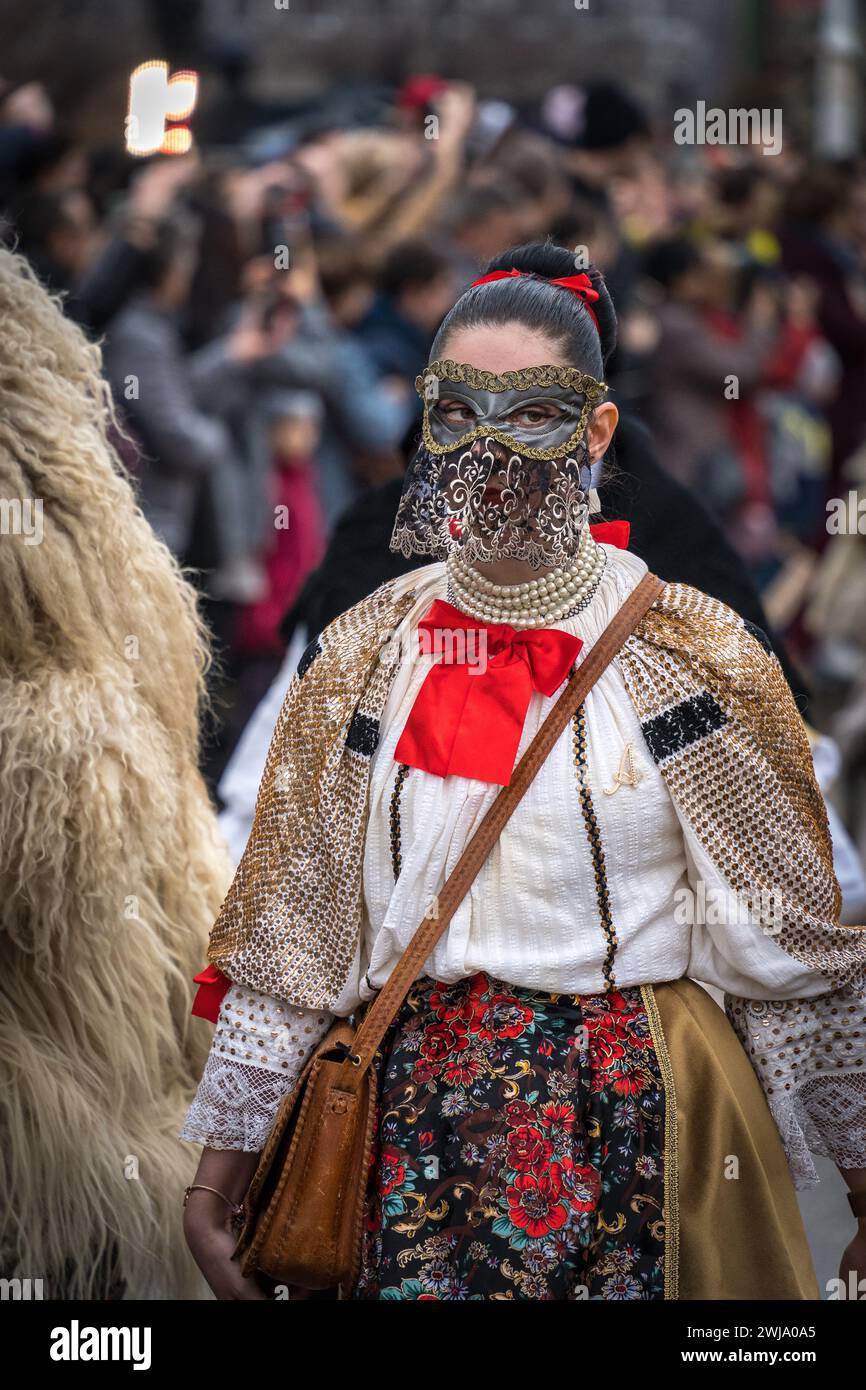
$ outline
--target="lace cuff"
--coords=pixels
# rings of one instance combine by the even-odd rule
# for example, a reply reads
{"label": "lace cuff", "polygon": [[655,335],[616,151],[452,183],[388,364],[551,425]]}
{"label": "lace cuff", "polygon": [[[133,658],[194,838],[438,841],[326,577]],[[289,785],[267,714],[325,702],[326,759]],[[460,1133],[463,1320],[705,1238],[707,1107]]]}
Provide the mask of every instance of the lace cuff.
{"label": "lace cuff", "polygon": [[208,1060],[179,1137],[214,1149],[237,1149],[257,1153],[266,1141],[281,1101],[295,1083],[310,1053],[330,1026],[332,1014],[300,1008],[234,984],[224,997]]}
{"label": "lace cuff", "polygon": [[758,1001],[726,996],[726,1012],[760,1080],[781,1135],[796,1187],[814,1186],[819,1180],[811,1154],[828,1156],[841,1168],[866,1168],[866,996],[863,979],[828,994],[806,1000]]}

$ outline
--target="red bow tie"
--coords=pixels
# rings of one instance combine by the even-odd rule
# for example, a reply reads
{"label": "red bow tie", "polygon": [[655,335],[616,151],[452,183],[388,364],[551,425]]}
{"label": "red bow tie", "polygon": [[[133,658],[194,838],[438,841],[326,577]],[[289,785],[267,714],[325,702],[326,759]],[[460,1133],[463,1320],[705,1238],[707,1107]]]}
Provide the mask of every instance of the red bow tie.
{"label": "red bow tie", "polygon": [[[421,654],[441,655],[444,659],[432,667],[421,686],[395,750],[395,760],[439,776],[458,775],[507,786],[511,777],[532,690],[551,697],[566,677],[582,646],[581,639],[555,629],[516,630],[507,624],[486,624],[467,616],[446,601],[437,599],[417,626]],[[625,549],[629,543],[629,522],[615,521],[590,526],[594,540]]]}
{"label": "red bow tie", "polygon": [[504,785],[510,780],[532,691],[552,696],[565,679],[583,644],[575,636],[553,629],[514,630],[509,624],[483,624],[438,598],[418,625],[420,652],[444,657],[427,673],[396,747],[395,760],[440,776],[457,775]]}

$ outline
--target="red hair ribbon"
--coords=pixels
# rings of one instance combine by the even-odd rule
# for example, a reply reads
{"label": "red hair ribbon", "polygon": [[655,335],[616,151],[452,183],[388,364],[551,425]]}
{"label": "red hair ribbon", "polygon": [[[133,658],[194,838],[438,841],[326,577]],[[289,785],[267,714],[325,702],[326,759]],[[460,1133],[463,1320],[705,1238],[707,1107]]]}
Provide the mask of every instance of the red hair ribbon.
{"label": "red hair ribbon", "polygon": [[[583,302],[595,325],[601,339],[601,331],[597,317],[591,305],[599,299],[599,293],[593,286],[588,274],[582,272],[572,276],[550,279],[546,282],[563,288],[578,296]],[[486,283],[502,279],[528,276],[532,279],[531,273],[515,269],[508,271],[500,270],[489,273],[472,282],[470,288]]]}

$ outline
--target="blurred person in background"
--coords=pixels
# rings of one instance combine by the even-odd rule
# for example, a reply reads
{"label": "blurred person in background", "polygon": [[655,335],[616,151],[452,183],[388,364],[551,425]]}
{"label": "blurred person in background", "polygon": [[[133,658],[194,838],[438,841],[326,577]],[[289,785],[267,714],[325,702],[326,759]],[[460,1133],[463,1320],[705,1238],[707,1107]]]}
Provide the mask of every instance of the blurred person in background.
{"label": "blurred person in background", "polygon": [[434,73],[417,73],[406,79],[400,86],[395,95],[394,108],[395,121],[400,129],[412,132],[415,136],[423,135],[430,113],[435,111],[436,103],[448,89],[449,84],[446,78]]}
{"label": "blurred person in background", "polygon": [[576,196],[549,229],[552,240],[574,251],[575,271],[581,270],[589,258],[601,269],[618,306],[619,332],[616,346],[607,368],[607,375],[617,392],[617,399],[625,409],[638,407],[642,400],[644,385],[643,364],[658,342],[657,325],[645,307],[635,300],[641,265],[640,253],[627,240],[611,207]]}
{"label": "blurred person in background", "polygon": [[742,474],[729,437],[728,419],[732,377],[744,390],[756,383],[775,343],[775,302],[766,287],[759,284],[749,320],[750,334],[737,345],[710,330],[709,313],[731,302],[732,286],[731,266],[714,259],[711,251],[682,236],[652,243],[647,252],[644,271],[656,296],[653,305],[660,332],[658,347],[647,363],[647,398],[651,425],[657,437],[665,440],[665,465],[676,478],[695,487],[722,515],[742,493]]}
{"label": "blurred person in background", "polygon": [[[141,445],[139,482],[142,506],[148,519],[180,562],[211,570],[207,588],[215,598],[234,602],[251,600],[260,592],[261,576],[255,561],[255,539],[249,530],[245,462],[237,455],[228,430],[208,404],[212,379],[209,373],[196,377],[183,344],[179,322],[195,269],[198,254],[199,226],[191,217],[176,214],[162,221],[157,239],[140,273],[141,290],[109,325],[105,349],[105,368],[118,406]],[[231,338],[231,363],[239,374],[251,356],[265,351],[256,333],[257,325],[244,321]],[[208,516],[203,537],[196,529],[200,516]]]}
{"label": "blurred person in background", "polygon": [[749,557],[764,551],[772,541],[773,517],[768,466],[761,425],[751,407],[755,393],[778,358],[782,343],[784,319],[779,285],[757,277],[748,286],[742,308],[737,305],[737,270],[733,261],[719,250],[679,237],[655,243],[646,251],[646,275],[658,293],[654,309],[660,337],[646,364],[646,397],[650,422],[658,439],[664,439],[664,465],[681,481],[692,486],[728,526],[734,543]]}
{"label": "blurred person in background", "polygon": [[264,520],[260,558],[265,578],[264,592],[257,601],[239,606],[233,644],[232,667],[237,684],[234,695],[229,744],[242,728],[281,665],[284,649],[280,626],[287,602],[293,603],[307,575],[319,564],[324,547],[324,524],[316,478],[316,456],[323,414],[321,399],[313,392],[274,390],[264,395],[255,405],[253,423],[269,465],[263,486]]}
{"label": "blurred person in background", "polygon": [[87,194],[81,189],[69,189],[59,192],[31,192],[20,201],[14,214],[21,246],[43,283],[54,292],[73,290],[90,264],[99,243],[98,226],[95,210]]}
{"label": "blurred person in background", "polygon": [[333,324],[339,329],[353,332],[363,320],[373,305],[376,295],[375,271],[349,234],[323,236],[315,242],[315,250],[318,278],[322,296]]}
{"label": "blurred person in background", "polygon": [[473,186],[484,186],[489,178],[506,180],[513,188],[522,192],[524,197],[520,231],[525,240],[545,237],[557,219],[565,215],[573,196],[561,153],[554,144],[537,133],[521,130],[518,124],[513,124],[490,155],[489,175],[487,169],[488,159],[480,160],[472,174]]}
{"label": "blurred person in background", "polygon": [[784,191],[776,177],[768,170],[752,163],[736,165],[718,172],[711,191],[711,208],[709,228],[714,236],[739,246],[744,256],[757,263],[774,264],[779,261],[781,250],[776,232]]}
{"label": "blurred person in background", "polygon": [[356,330],[371,301],[373,272],[364,263],[359,267],[357,250],[339,239],[328,238],[326,288],[320,276],[315,244],[310,240],[293,259],[293,270],[276,278],[298,309],[297,328],[288,340],[256,364],[255,381],[258,390],[281,389],[313,391],[320,397],[324,409],[321,436],[316,453],[316,474],[320,503],[327,527],[349,502],[371,484],[395,473],[400,467],[394,452],[415,409],[403,377],[383,377]]}
{"label": "blurred person in background", "polygon": [[504,244],[509,244],[525,225],[528,197],[495,171],[484,181],[465,186],[454,193],[441,216],[441,231],[443,235],[443,248],[453,264],[458,286],[462,289],[476,276],[483,265]]}
{"label": "blurred person in background", "polygon": [[456,296],[458,285],[449,257],[431,243],[419,240],[407,240],[396,245],[388,254],[378,272],[376,298],[357,328],[357,336],[381,376],[404,382],[407,396],[414,386],[415,377],[424,368],[435,330]]}
{"label": "blurred person in background", "polygon": [[854,168],[822,164],[807,168],[788,191],[779,234],[784,267],[789,274],[808,278],[817,288],[816,318],[823,335],[836,352],[842,368],[836,398],[828,405],[827,414],[833,438],[833,470],[828,484],[835,495],[841,487],[845,465],[866,438],[866,315],[866,199],[863,195],[864,176]]}
{"label": "blurred person in background", "polygon": [[463,82],[437,82],[429,108],[417,111],[403,131],[381,128],[331,131],[306,143],[297,152],[292,162],[309,173],[315,185],[318,211],[323,220],[352,235],[370,267],[378,266],[397,241],[426,235],[466,173],[467,147],[477,111],[474,90]]}
{"label": "blurred person in background", "polygon": [[293,603],[303,582],[320,561],[324,543],[324,528],[314,476],[316,450],[322,421],[322,403],[313,392],[289,391],[270,393],[258,404],[256,414],[270,460],[267,488],[268,535],[263,551],[268,587],[260,600],[241,609],[237,634],[239,650],[277,656],[283,651],[278,629],[287,603]]}
{"label": "blurred person in background", "polygon": [[84,147],[59,130],[54,105],[45,86],[38,81],[14,83],[5,82],[0,76],[0,196],[5,204],[11,203],[25,190],[35,193],[58,193],[83,188],[87,179],[88,157]]}
{"label": "blurred person in background", "polygon": [[635,178],[651,150],[651,126],[641,103],[619,83],[607,80],[590,83],[584,88],[559,88],[550,93],[542,108],[542,121],[563,146],[565,166],[569,174],[574,195],[605,208],[611,207],[618,182]]}
{"label": "blurred person in background", "polygon": [[12,83],[0,75],[0,191],[5,196],[10,185],[14,184],[25,161],[27,151],[53,132],[56,118],[53,104],[43,83],[36,81]]}
{"label": "blurred person in background", "polygon": [[98,223],[96,205],[88,188],[81,186],[45,194],[27,184],[10,205],[11,223],[21,251],[27,255],[46,287],[64,294],[64,311],[93,335],[99,334],[140,287],[164,219],[181,190],[198,176],[198,160],[192,156],[176,160],[156,159],[134,174],[120,204]]}

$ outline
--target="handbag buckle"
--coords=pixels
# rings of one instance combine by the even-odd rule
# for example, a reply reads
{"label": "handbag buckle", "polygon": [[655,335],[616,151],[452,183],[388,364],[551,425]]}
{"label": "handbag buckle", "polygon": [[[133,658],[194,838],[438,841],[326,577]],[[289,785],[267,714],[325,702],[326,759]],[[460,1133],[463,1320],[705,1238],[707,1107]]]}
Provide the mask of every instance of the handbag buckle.
{"label": "handbag buckle", "polygon": [[342,1041],[333,1044],[333,1050],[341,1052],[343,1060],[349,1060],[355,1067],[360,1066],[362,1060],[360,1055],[352,1053],[348,1044]]}

